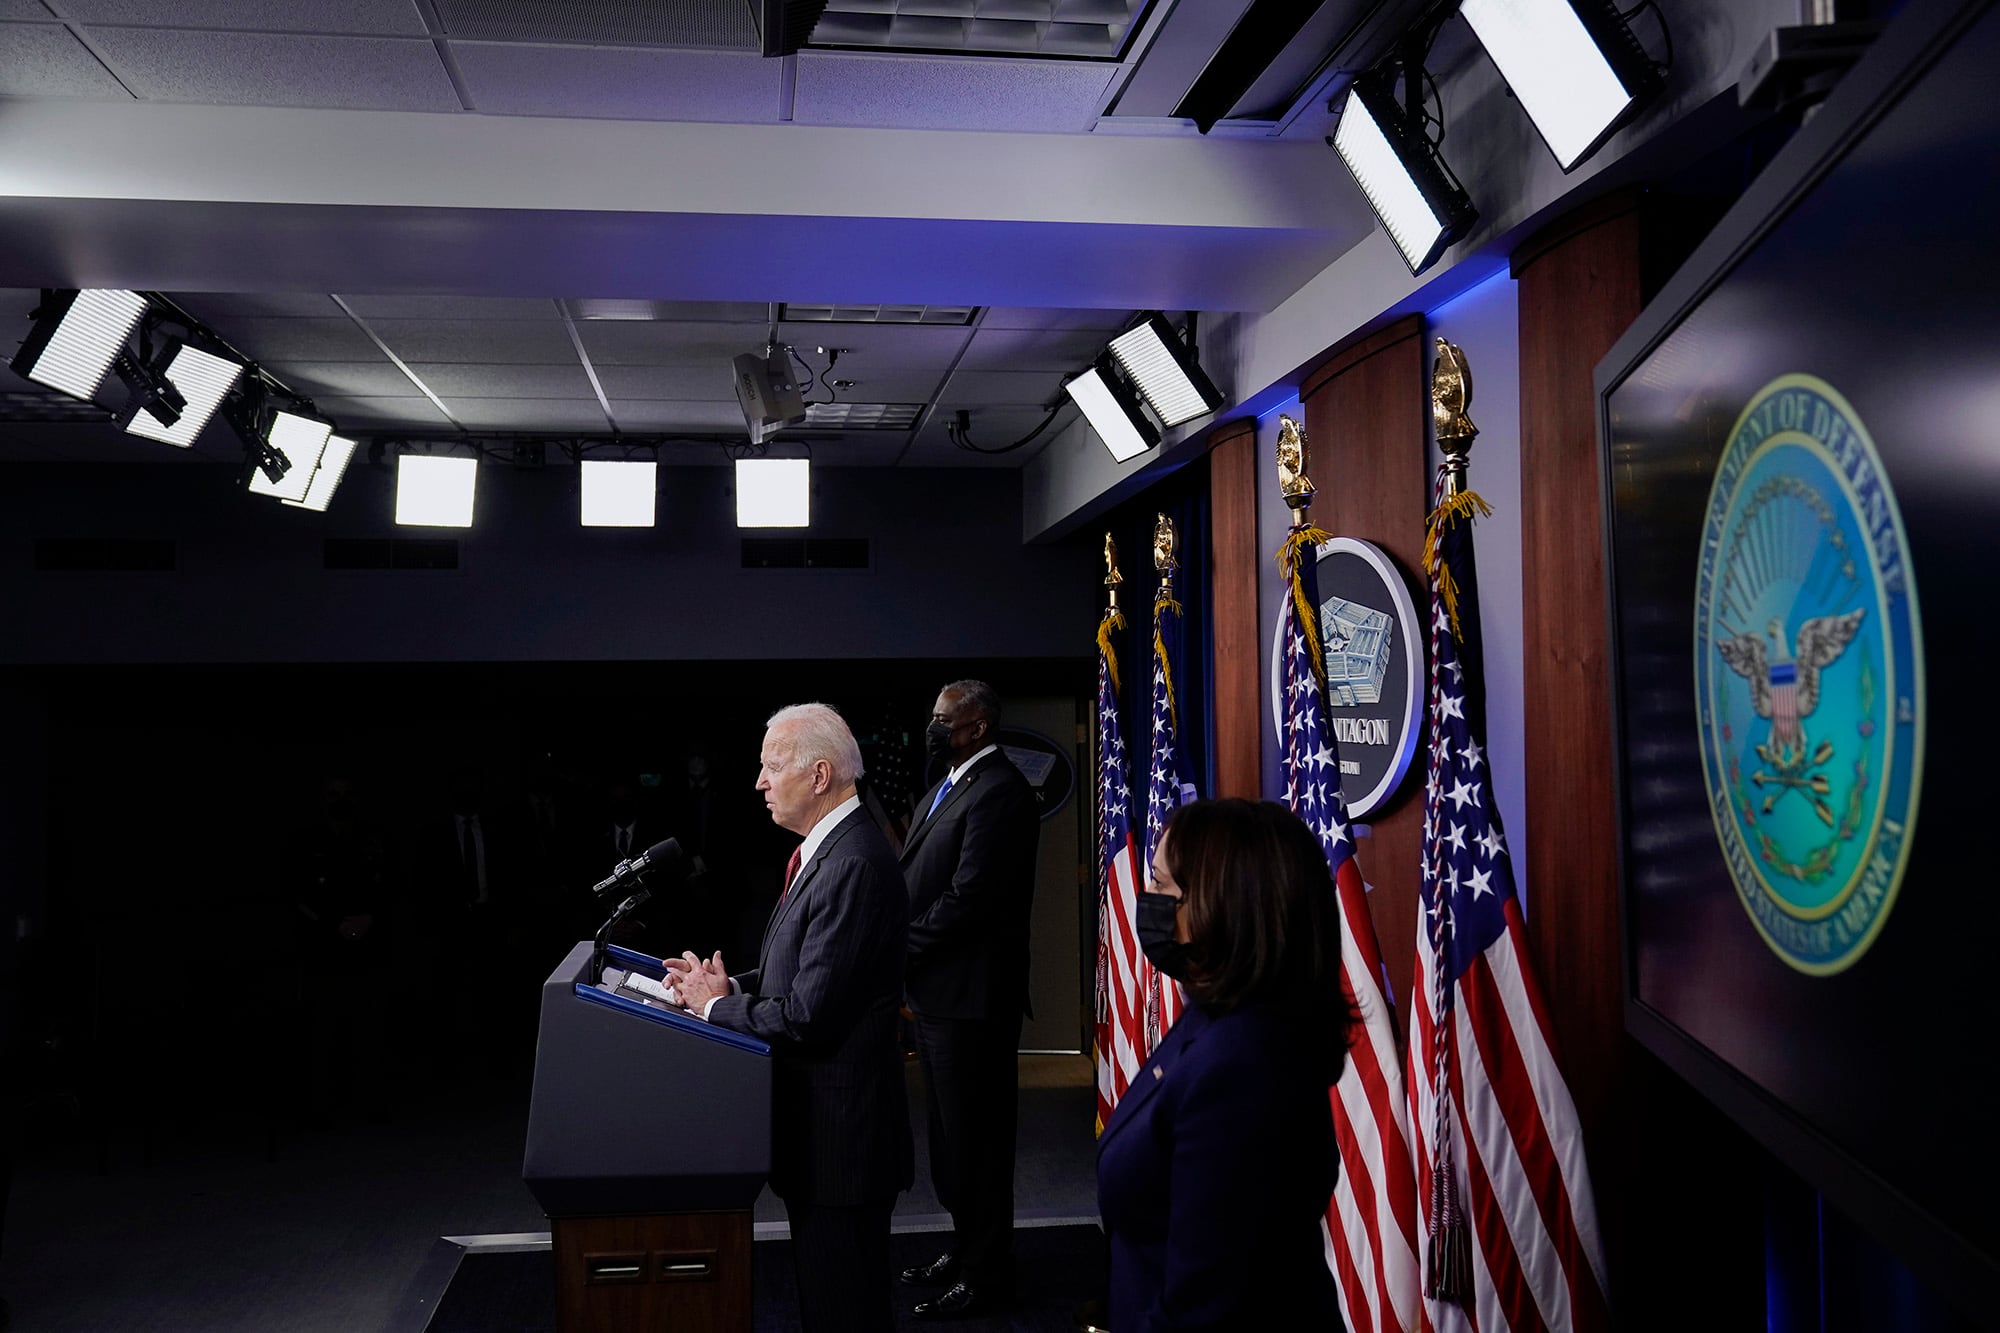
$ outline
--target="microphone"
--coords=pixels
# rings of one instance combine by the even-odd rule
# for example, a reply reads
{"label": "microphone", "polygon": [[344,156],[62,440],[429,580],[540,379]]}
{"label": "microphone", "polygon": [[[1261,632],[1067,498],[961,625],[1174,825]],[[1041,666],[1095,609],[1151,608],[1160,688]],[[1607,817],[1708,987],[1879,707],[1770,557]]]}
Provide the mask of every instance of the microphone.
{"label": "microphone", "polygon": [[600,897],[629,885],[635,885],[638,880],[662,869],[678,864],[681,858],[681,849],[676,839],[668,838],[654,845],[637,857],[619,863],[610,876],[593,886],[592,894]]}

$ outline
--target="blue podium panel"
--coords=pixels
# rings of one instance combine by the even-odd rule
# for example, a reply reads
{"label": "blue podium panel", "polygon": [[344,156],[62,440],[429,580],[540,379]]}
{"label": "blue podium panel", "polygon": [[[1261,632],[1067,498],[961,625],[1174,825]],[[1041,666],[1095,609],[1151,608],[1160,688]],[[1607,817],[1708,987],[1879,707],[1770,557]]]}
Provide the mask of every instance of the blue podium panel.
{"label": "blue podium panel", "polygon": [[614,947],[608,950],[604,980],[593,976],[593,943],[578,943],[544,984],[523,1176],[531,1192],[551,1218],[750,1209],[770,1169],[771,1062],[768,1044],[716,1027],[617,982],[624,973],[659,980],[665,973],[659,959]]}

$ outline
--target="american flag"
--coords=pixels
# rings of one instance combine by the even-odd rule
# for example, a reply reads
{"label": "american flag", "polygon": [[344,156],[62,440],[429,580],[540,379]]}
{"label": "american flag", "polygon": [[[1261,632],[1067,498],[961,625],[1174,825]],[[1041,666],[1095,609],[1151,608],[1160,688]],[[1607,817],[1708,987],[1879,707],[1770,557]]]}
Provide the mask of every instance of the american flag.
{"label": "american flag", "polygon": [[1131,826],[1127,758],[1118,705],[1118,667],[1110,635],[1125,622],[1115,611],[1104,620],[1098,635],[1098,768],[1096,784],[1099,910],[1096,1000],[1097,1127],[1100,1132],[1151,1049],[1145,1044],[1143,987],[1149,984],[1153,970],[1143,957],[1136,934],[1136,904],[1141,881]]}
{"label": "american flag", "polygon": [[1317,834],[1332,870],[1340,909],[1342,986],[1361,1020],[1331,1100],[1342,1166],[1325,1218],[1326,1257],[1338,1284],[1345,1321],[1351,1333],[1403,1333],[1415,1326],[1418,1309],[1418,1261],[1414,1243],[1417,1205],[1401,1071],[1383,978],[1381,954],[1358,867],[1342,793],[1336,743],[1327,723],[1323,656],[1315,652],[1318,602],[1313,563],[1324,531],[1299,527],[1281,555],[1287,571],[1281,664],[1285,801]]}
{"label": "american flag", "polygon": [[[1195,796],[1194,786],[1188,779],[1185,755],[1179,740],[1174,675],[1181,659],[1179,651],[1182,607],[1165,592],[1155,600],[1151,702],[1150,706],[1151,740],[1143,864],[1150,868],[1165,822],[1174,809]],[[1146,1006],[1147,1055],[1186,1007],[1179,984],[1147,967]]]}
{"label": "american flag", "polygon": [[1424,1327],[1442,1330],[1601,1329],[1610,1327],[1600,1235],[1577,1115],[1554,1056],[1546,1009],[1524,939],[1524,922],[1490,784],[1490,767],[1478,733],[1480,684],[1460,657],[1456,624],[1478,621],[1470,522],[1485,503],[1469,492],[1447,499],[1441,469],[1432,533],[1429,747],[1413,1027],[1409,1049],[1410,1119],[1417,1132],[1417,1165],[1427,1246]]}

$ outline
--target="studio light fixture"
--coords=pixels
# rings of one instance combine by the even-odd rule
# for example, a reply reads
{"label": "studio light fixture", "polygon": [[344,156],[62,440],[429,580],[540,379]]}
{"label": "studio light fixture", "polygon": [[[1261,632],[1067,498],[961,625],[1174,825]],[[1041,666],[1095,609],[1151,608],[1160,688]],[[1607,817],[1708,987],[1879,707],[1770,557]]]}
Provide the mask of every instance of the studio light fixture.
{"label": "studio light fixture", "polygon": [[1149,312],[1142,323],[1113,339],[1109,345],[1110,354],[1166,428],[1172,428],[1217,409],[1224,399],[1199,365],[1192,353],[1159,312]]}
{"label": "studio light fixture", "polygon": [[810,526],[810,460],[803,458],[743,458],[735,460],[737,525],[746,528]]}
{"label": "studio light fixture", "polygon": [[398,525],[468,528],[472,524],[478,469],[478,459],[464,456],[405,453],[398,457],[395,520]]}
{"label": "studio light fixture", "polygon": [[1463,0],[1460,11],[1565,173],[1590,156],[1640,104],[1658,92],[1665,81],[1610,0]]}
{"label": "studio light fixture", "polygon": [[658,463],[654,460],[599,460],[586,458],[580,461],[581,525],[589,527],[651,527],[655,525]]}
{"label": "studio light fixture", "polygon": [[1136,396],[1114,369],[1110,354],[1106,353],[1088,370],[1067,382],[1064,387],[1115,460],[1123,463],[1160,443],[1160,431],[1146,415]]}
{"label": "studio light fixture", "polygon": [[152,377],[164,382],[179,394],[181,404],[177,420],[169,422],[150,406],[141,411],[136,403],[129,403],[119,419],[127,432],[177,447],[188,448],[204,429],[244,371],[242,364],[193,347],[173,338],[150,363]]}
{"label": "studio light fixture", "polygon": [[127,402],[115,416],[121,428],[131,432],[135,423],[143,420],[159,429],[171,429],[177,425],[186,406],[185,397],[165,373],[163,362],[141,360],[122,352],[114,359],[113,371],[127,390]]}
{"label": "studio light fixture", "polygon": [[261,432],[263,443],[284,459],[286,466],[275,478],[268,467],[260,467],[252,472],[247,484],[250,492],[288,501],[303,501],[321,461],[332,427],[331,422],[293,410],[266,408]]}
{"label": "studio light fixture", "polygon": [[[1420,118],[1397,107],[1386,78],[1373,72],[1356,80],[1348,90],[1336,130],[1330,141],[1413,274],[1422,273],[1476,221],[1478,212],[1422,131]],[[1423,80],[1421,68],[1406,67],[1405,80]]]}
{"label": "studio light fixture", "polygon": [[319,463],[312,476],[301,499],[282,501],[285,505],[324,513],[345,474],[347,466],[356,448],[356,441],[339,436],[329,436],[320,457]]}
{"label": "studio light fixture", "polygon": [[126,346],[126,341],[147,306],[144,298],[132,291],[104,289],[46,291],[29,334],[10,363],[16,374],[79,399],[89,400]]}

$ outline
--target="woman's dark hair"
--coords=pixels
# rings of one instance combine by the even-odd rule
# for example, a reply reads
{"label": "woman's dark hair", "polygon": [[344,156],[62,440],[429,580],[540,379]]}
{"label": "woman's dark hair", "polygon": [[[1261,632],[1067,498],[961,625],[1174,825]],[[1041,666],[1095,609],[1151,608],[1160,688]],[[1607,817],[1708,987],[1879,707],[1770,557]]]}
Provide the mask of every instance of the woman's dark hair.
{"label": "woman's dark hair", "polygon": [[1221,1013],[1255,1002],[1289,1006],[1329,1032],[1334,1054],[1344,1053],[1354,1016],[1340,982],[1340,928],[1336,893],[1323,848],[1309,827],[1284,805],[1268,801],[1217,799],[1194,801],[1174,811],[1164,829],[1166,867],[1182,891],[1189,939],[1190,975],[1186,983],[1191,999]]}

